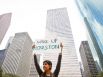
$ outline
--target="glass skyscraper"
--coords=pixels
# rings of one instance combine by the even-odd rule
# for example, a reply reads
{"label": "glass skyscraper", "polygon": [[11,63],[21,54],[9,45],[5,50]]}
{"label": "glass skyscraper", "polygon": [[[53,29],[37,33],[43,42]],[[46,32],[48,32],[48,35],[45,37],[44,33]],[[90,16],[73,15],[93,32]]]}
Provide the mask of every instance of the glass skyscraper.
{"label": "glass skyscraper", "polygon": [[91,48],[94,59],[97,61],[100,66],[100,67],[103,72],[103,8],[100,7],[103,7],[103,5],[101,4],[103,1],[91,0],[76,0],[76,3],[79,10],[87,28],[88,39],[90,47]]}

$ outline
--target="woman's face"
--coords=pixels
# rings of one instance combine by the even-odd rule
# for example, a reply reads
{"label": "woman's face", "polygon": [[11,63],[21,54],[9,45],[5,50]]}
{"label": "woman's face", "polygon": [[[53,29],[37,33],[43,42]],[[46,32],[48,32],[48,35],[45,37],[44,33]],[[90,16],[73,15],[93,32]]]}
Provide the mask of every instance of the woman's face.
{"label": "woman's face", "polygon": [[51,67],[50,66],[46,61],[45,63],[44,61],[43,66],[44,71],[46,71],[50,70]]}

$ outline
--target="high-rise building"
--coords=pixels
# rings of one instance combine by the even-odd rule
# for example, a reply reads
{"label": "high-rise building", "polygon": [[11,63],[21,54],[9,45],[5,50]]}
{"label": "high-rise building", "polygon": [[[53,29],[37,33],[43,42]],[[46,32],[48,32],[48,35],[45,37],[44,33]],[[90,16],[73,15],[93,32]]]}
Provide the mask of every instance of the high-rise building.
{"label": "high-rise building", "polygon": [[1,67],[5,58],[6,54],[6,49],[2,49],[4,50],[0,50],[0,67]]}
{"label": "high-rise building", "polygon": [[29,77],[30,66],[32,58],[32,50],[31,46],[32,48],[32,43],[33,43],[27,32],[23,32],[21,33],[16,33],[12,41],[12,42],[8,48],[7,46],[7,51],[5,59],[3,63],[2,68],[4,72],[9,73],[15,74],[21,77]]}
{"label": "high-rise building", "polygon": [[[34,62],[34,56],[32,56],[32,59],[30,68],[29,77],[38,77],[38,75]],[[37,54],[36,53],[38,62],[40,65],[40,56],[41,55]]]}
{"label": "high-rise building", "polygon": [[71,29],[69,19],[67,12],[67,9],[65,8],[58,8],[60,9],[56,9],[48,10],[47,13],[47,18],[46,33],[46,40],[39,40],[35,42],[35,43],[37,47],[35,49],[35,53],[41,53],[43,58],[43,60],[51,60],[53,64],[52,69],[53,72],[57,63],[58,56],[60,52],[60,45],[59,47],[60,42],[62,42],[64,46],[63,48],[63,52],[61,64],[61,68],[60,70],[59,77],[81,77],[80,67],[79,64],[76,53],[74,42]]}
{"label": "high-rise building", "polygon": [[80,47],[79,51],[80,51],[81,58],[84,69],[83,76],[86,77],[96,77],[98,73],[95,62],[92,55],[88,42],[89,41],[82,41]]}
{"label": "high-rise building", "polygon": [[12,42],[12,40],[15,38],[12,36],[10,37],[9,37],[8,41],[5,47],[5,49],[9,48],[9,47]]}
{"label": "high-rise building", "polygon": [[103,11],[101,7],[103,7],[103,5],[99,3],[101,1],[96,1],[96,2],[92,0],[76,0],[76,3],[80,12],[81,16],[83,19],[85,23],[86,29],[87,27],[88,42],[91,49],[92,55],[93,53],[93,58],[94,58],[96,62],[97,60],[100,69],[101,69],[102,72],[103,70],[103,21],[102,23],[103,19]]}
{"label": "high-rise building", "polygon": [[103,67],[103,57],[102,50],[101,50],[97,40],[96,39],[95,34],[92,30],[92,28],[91,28],[89,23],[87,19],[88,18],[84,18],[84,20],[86,24],[90,37],[90,38],[92,41],[97,54],[99,59],[99,62],[101,66],[102,69]]}
{"label": "high-rise building", "polygon": [[97,61],[95,61],[95,62],[98,72],[101,72],[101,69]]}
{"label": "high-rise building", "polygon": [[80,62],[79,61],[81,73],[82,77],[83,77],[83,72],[84,68],[83,70],[83,64]]}
{"label": "high-rise building", "polygon": [[10,25],[11,17],[11,13],[5,13],[7,14],[0,15],[0,43],[1,43],[8,29]]}

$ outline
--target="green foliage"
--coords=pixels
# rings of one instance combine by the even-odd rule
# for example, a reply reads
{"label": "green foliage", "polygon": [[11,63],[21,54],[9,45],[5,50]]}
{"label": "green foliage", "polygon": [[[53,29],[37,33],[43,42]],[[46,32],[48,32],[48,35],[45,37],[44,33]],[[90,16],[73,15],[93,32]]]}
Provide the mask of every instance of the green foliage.
{"label": "green foliage", "polygon": [[0,77],[2,77],[2,72],[3,72],[0,66]]}
{"label": "green foliage", "polygon": [[103,77],[103,72],[99,73],[100,74],[96,77]]}
{"label": "green foliage", "polygon": [[19,76],[12,74],[7,73],[2,76],[3,77],[19,77]]}
{"label": "green foliage", "polygon": [[4,74],[1,68],[0,66],[0,77],[20,77],[14,74],[6,73]]}

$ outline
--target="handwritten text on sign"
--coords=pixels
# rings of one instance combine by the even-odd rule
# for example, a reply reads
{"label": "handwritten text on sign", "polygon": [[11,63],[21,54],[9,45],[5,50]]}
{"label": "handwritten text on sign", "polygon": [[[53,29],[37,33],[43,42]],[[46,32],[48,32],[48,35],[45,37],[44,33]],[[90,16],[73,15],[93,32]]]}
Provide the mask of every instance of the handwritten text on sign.
{"label": "handwritten text on sign", "polygon": [[59,43],[57,43],[57,39],[54,39],[50,40],[44,40],[36,41],[35,44],[35,49],[33,50],[42,50],[55,49],[59,49]]}

